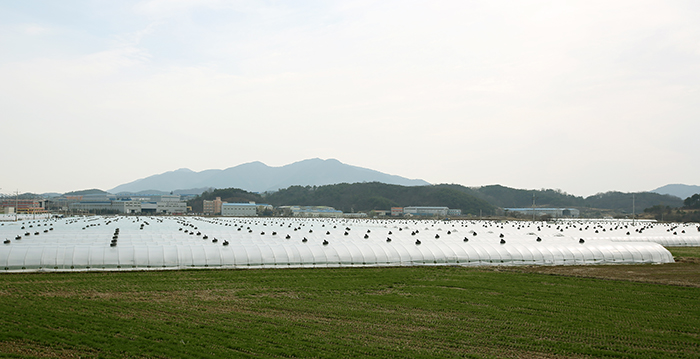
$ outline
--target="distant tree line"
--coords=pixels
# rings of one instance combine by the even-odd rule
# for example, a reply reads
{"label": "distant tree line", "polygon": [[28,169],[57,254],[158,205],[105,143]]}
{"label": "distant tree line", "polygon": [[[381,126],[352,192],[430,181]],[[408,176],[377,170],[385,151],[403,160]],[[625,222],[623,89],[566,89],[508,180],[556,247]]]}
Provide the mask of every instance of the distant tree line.
{"label": "distant tree line", "polygon": [[490,215],[495,213],[496,207],[485,201],[467,193],[452,188],[440,186],[406,186],[386,184],[377,182],[350,184],[346,183],[320,186],[292,186],[264,196],[265,201],[275,206],[295,204],[300,205],[320,205],[331,206],[344,212],[365,212],[378,209],[388,210],[392,207],[421,206],[442,206],[454,209],[461,209],[463,214],[482,215]]}
{"label": "distant tree line", "polygon": [[392,207],[421,206],[441,206],[462,210],[462,214],[483,215],[491,215],[495,213],[496,207],[483,200],[458,190],[439,186],[407,186],[393,185],[376,182],[369,183],[339,184],[319,186],[293,186],[271,193],[267,193],[262,195],[235,188],[218,189],[205,192],[187,202],[194,212],[203,212],[203,200],[212,200],[219,196],[223,202],[237,203],[253,201],[257,203],[266,203],[275,206],[293,205],[312,206],[329,206],[345,212],[367,212],[379,209],[388,210]]}
{"label": "distant tree line", "polygon": [[559,190],[548,189],[534,190],[515,189],[499,185],[495,185],[473,188],[455,184],[444,184],[424,186],[409,186],[393,185],[376,182],[347,184],[346,183],[318,186],[293,186],[270,193],[257,194],[236,188],[212,189],[187,202],[194,212],[202,212],[204,200],[213,200],[217,197],[228,203],[245,202],[267,203],[277,207],[287,205],[330,206],[345,212],[367,212],[380,209],[388,210],[392,207],[421,206],[442,206],[454,209],[461,209],[463,214],[480,215],[494,215],[498,208],[530,208],[533,203],[533,195],[536,207],[563,207],[578,208],[594,215],[626,215],[645,212],[651,214],[666,208],[673,210],[680,208],[691,209],[700,207],[700,194],[690,197],[684,201],[674,196],[645,192],[638,193],[606,192],[587,197],[575,196]]}
{"label": "distant tree line", "polygon": [[652,216],[657,220],[661,221],[682,222],[700,222],[700,194],[694,194],[683,201],[683,207],[679,208],[673,208],[669,206],[659,205],[655,205],[644,210],[644,213]]}
{"label": "distant tree line", "polygon": [[499,185],[492,185],[474,188],[471,188],[455,184],[442,184],[436,186],[452,188],[470,194],[487,202],[495,206],[503,208],[517,208],[532,207],[534,195],[535,205],[539,207],[585,207],[585,202],[584,198],[571,195],[559,190],[548,189],[534,190],[515,189]]}
{"label": "distant tree line", "polygon": [[684,207],[688,209],[700,209],[700,192],[699,194],[695,194],[690,197],[686,198],[684,201]]}
{"label": "distant tree line", "polygon": [[457,189],[473,195],[501,208],[524,208],[533,206],[533,195],[536,207],[569,207],[585,209],[585,208],[611,210],[621,213],[630,214],[634,212],[639,214],[645,208],[661,204],[674,208],[683,206],[683,200],[677,197],[649,192],[631,193],[625,193],[613,191],[597,194],[587,197],[575,196],[562,191],[549,189],[533,190],[516,189],[498,185],[494,185],[475,188],[470,188],[459,185],[439,185]]}

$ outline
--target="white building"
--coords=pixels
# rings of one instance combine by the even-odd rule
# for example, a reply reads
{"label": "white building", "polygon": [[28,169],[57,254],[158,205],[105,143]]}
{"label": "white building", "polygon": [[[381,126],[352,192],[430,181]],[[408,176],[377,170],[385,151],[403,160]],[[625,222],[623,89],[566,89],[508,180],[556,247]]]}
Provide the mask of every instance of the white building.
{"label": "white building", "polygon": [[222,203],[221,208],[221,215],[223,216],[242,217],[257,216],[257,209],[258,205],[253,202],[251,203]]}
{"label": "white building", "polygon": [[324,206],[290,206],[289,208],[294,216],[297,217],[343,217],[343,212],[332,207]]}
{"label": "white building", "polygon": [[351,218],[364,218],[368,217],[367,213],[359,212],[355,213],[342,213],[342,217]]}
{"label": "white building", "polygon": [[179,214],[186,213],[187,209],[187,205],[185,201],[182,201],[179,195],[164,195],[160,196],[156,196],[152,197],[152,200],[155,199],[156,205],[156,213],[177,213]]}
{"label": "white building", "polygon": [[141,201],[129,200],[116,200],[112,202],[112,208],[116,210],[120,213],[141,213]]}
{"label": "white building", "polygon": [[413,206],[411,207],[404,207],[404,215],[425,216],[448,216],[449,207],[429,207]]}
{"label": "white building", "polygon": [[106,211],[111,211],[121,213],[154,213],[181,214],[186,213],[187,209],[186,202],[182,201],[179,195],[162,195],[158,196],[128,197],[116,198],[112,196],[101,195],[101,196],[84,197],[82,201],[75,203],[70,203],[68,207],[72,210],[91,212]]}
{"label": "white building", "polygon": [[448,215],[451,216],[461,216],[462,212],[461,213],[461,209],[448,209]]}
{"label": "white building", "polygon": [[96,201],[87,201],[74,203],[69,204],[70,210],[77,211],[92,212],[107,211],[111,211],[115,209],[112,206],[112,201],[102,201],[104,202]]}
{"label": "white building", "polygon": [[510,212],[519,213],[528,216],[533,216],[533,211],[535,216],[539,217],[541,216],[548,215],[555,218],[578,217],[580,216],[580,210],[573,208],[504,208],[506,212]]}

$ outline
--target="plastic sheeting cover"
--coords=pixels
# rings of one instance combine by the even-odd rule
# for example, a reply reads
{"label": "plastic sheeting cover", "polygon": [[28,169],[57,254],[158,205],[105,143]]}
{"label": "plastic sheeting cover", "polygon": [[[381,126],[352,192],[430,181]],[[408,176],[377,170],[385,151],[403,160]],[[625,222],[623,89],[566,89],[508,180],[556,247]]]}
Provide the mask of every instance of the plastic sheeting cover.
{"label": "plastic sheeting cover", "polygon": [[[674,262],[671,254],[662,246],[641,235],[624,237],[626,241],[613,241],[620,236],[602,237],[600,228],[590,223],[558,227],[542,222],[434,221],[393,221],[334,219],[152,217],[92,217],[5,223],[0,229],[0,240],[4,235],[9,243],[0,245],[0,271],[132,270],[194,268],[257,268],[442,265],[557,265],[663,263]],[[690,238],[696,228],[688,226],[686,235],[676,238]],[[653,232],[652,228],[646,227],[642,232]],[[606,228],[606,234],[616,230]]]}

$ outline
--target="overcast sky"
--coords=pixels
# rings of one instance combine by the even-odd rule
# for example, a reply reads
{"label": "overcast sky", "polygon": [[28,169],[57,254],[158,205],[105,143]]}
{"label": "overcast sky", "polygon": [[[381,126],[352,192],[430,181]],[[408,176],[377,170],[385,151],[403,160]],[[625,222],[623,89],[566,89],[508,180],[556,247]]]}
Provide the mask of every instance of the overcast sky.
{"label": "overcast sky", "polygon": [[583,196],[611,190],[628,192],[650,190],[671,183],[700,184],[700,2],[695,0],[473,1],[246,1],[200,0],[94,1],[0,1],[0,192],[62,192],[91,188],[109,189],[133,180],[176,169],[222,169],[257,160],[274,167],[317,157],[435,183],[455,183],[471,186],[495,184],[528,189],[553,188]]}

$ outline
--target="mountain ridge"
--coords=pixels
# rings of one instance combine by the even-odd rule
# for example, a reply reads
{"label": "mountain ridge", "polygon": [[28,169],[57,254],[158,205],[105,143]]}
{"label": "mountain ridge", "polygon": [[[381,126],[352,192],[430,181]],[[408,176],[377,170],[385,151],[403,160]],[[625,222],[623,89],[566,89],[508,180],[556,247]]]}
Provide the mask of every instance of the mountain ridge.
{"label": "mountain ridge", "polygon": [[654,193],[672,195],[684,199],[690,197],[695,194],[700,193],[700,186],[696,185],[676,184],[667,184],[667,185],[660,187],[650,191]]}
{"label": "mountain ridge", "polygon": [[168,192],[186,188],[223,188],[234,187],[254,192],[263,192],[274,191],[296,185],[307,185],[316,186],[341,183],[376,182],[411,186],[430,185],[426,181],[418,179],[411,179],[374,170],[345,164],[335,159],[324,159],[313,158],[278,167],[271,167],[259,161],[250,162],[224,169],[211,169],[198,172],[183,168],[154,175],[123,184],[107,191],[112,193],[127,192],[138,192],[148,190],[155,190]]}

